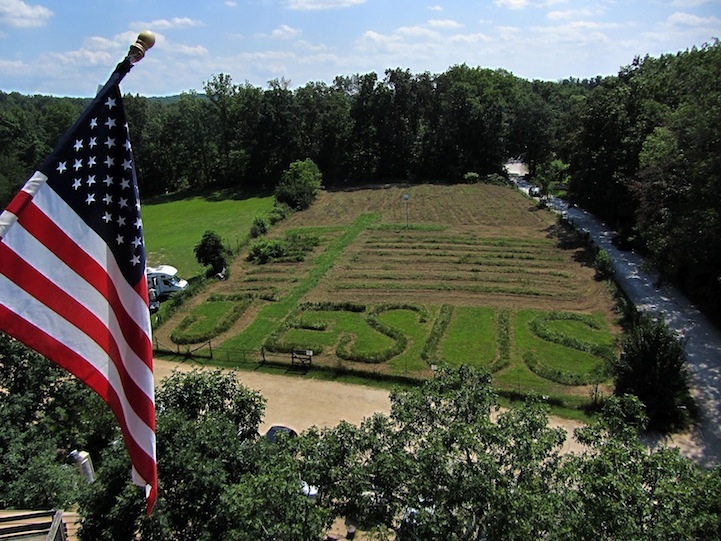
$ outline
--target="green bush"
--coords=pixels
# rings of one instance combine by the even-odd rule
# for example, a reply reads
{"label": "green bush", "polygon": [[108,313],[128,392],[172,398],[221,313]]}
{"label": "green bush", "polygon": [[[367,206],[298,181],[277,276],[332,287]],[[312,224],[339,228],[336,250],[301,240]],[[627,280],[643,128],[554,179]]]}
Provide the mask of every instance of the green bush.
{"label": "green bush", "polygon": [[285,257],[287,254],[287,245],[281,240],[268,240],[262,239],[255,242],[250,246],[249,253],[247,260],[262,264]]}
{"label": "green bush", "polygon": [[463,177],[464,181],[467,183],[478,183],[480,179],[480,175],[478,173],[474,172],[467,172]]}
{"label": "green bush", "polygon": [[268,232],[268,224],[266,220],[263,216],[256,216],[253,220],[253,224],[251,225],[250,234],[251,238],[256,238],[261,236]]}
{"label": "green bush", "polygon": [[277,202],[275,204],[268,216],[269,221],[270,225],[274,225],[283,220],[290,214],[292,213],[292,209],[288,205]]}
{"label": "green bush", "polygon": [[599,280],[611,279],[614,274],[613,264],[610,256],[607,251],[602,249],[597,252],[593,265],[596,272],[596,278]]}
{"label": "green bush", "polygon": [[261,264],[265,264],[272,261],[302,261],[307,253],[320,244],[320,240],[317,236],[307,235],[302,235],[298,233],[289,233],[284,240],[273,239],[275,240],[260,239],[256,241],[250,246],[249,253],[247,260]]}
{"label": "green bush", "polygon": [[661,317],[648,314],[642,314],[627,335],[623,345],[623,353],[614,365],[615,375],[615,395],[634,394],[646,407],[650,429],[663,432],[686,428],[695,416],[695,407],[690,392],[690,376],[686,363],[686,356],[682,340],[676,336]]}
{"label": "green bush", "polygon": [[307,209],[314,201],[322,186],[322,175],[317,165],[310,159],[306,159],[302,161],[296,161],[290,164],[289,169],[283,172],[280,181],[275,190],[275,195],[276,199],[279,203],[288,205],[291,209],[300,210]]}

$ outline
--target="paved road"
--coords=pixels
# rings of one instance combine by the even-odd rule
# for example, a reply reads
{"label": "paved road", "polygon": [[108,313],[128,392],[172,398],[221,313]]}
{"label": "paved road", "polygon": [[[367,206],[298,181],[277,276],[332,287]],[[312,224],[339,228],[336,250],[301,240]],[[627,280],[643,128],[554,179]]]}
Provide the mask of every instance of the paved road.
{"label": "paved road", "polygon": [[[554,210],[564,213],[577,230],[587,232],[595,244],[608,252],[613,263],[617,282],[637,308],[642,311],[656,312],[663,315],[668,325],[685,338],[685,347],[688,363],[692,376],[694,396],[702,416],[700,424],[693,435],[699,450],[698,455],[693,457],[698,463],[707,466],[721,464],[721,332],[702,314],[692,305],[682,293],[672,286],[655,287],[656,277],[641,270],[643,259],[635,252],[619,250],[611,241],[615,233],[589,213],[582,209],[569,207],[560,199],[551,199],[550,204]],[[531,185],[519,180],[518,187],[527,193]]]}

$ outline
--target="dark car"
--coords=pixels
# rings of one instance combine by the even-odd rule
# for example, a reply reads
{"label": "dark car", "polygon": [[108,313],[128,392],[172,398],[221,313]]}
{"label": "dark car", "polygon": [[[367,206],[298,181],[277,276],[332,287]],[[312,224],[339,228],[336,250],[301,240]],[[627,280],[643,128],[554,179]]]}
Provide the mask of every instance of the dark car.
{"label": "dark car", "polygon": [[270,442],[274,442],[279,435],[282,437],[295,437],[298,435],[296,431],[289,427],[282,425],[272,425],[266,433],[265,438]]}

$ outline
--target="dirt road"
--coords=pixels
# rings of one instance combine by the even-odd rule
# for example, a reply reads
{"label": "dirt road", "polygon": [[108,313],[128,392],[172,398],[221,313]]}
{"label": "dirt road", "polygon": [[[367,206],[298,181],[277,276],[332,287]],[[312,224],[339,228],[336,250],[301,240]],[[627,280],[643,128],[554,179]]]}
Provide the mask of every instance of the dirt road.
{"label": "dirt road", "polygon": [[[362,386],[333,382],[311,380],[299,375],[278,376],[249,371],[236,371],[238,379],[248,388],[259,391],[267,400],[265,415],[260,428],[261,433],[274,424],[282,424],[291,427],[300,432],[313,426],[322,427],[336,426],[342,419],[355,425],[377,412],[390,413],[390,400],[388,391]],[[156,359],[154,368],[156,384],[175,370],[188,371],[200,366],[188,362],[179,363]]]}
{"label": "dirt road", "polygon": [[[265,416],[260,427],[261,434],[274,424],[283,424],[301,432],[313,426],[321,428],[335,426],[342,420],[358,425],[363,419],[378,413],[390,413],[390,399],[387,391],[359,385],[307,379],[300,375],[279,376],[249,371],[234,371],[242,384],[261,393],[267,399]],[[693,434],[682,434],[660,442],[656,441],[653,445],[661,444],[679,447],[682,454],[697,461],[704,448],[695,440]],[[582,423],[551,416],[549,426],[564,428],[568,435],[562,452],[582,452],[584,448],[573,439],[573,431]],[[201,366],[190,362],[180,363],[156,359],[154,368],[156,385],[175,370],[186,372]]]}

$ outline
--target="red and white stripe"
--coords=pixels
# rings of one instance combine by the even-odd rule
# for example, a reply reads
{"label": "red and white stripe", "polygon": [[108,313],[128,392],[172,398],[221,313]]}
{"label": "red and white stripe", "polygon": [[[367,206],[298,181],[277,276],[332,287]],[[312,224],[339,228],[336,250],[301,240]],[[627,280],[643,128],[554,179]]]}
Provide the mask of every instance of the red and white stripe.
{"label": "red and white stripe", "polygon": [[118,419],[133,466],[134,482],[146,487],[149,513],[155,501],[157,490],[154,394],[150,321],[147,305],[147,286],[143,278],[133,287],[125,280],[108,245],[46,183],[47,178],[37,171],[0,217],[0,328],[83,380],[107,402]]}

